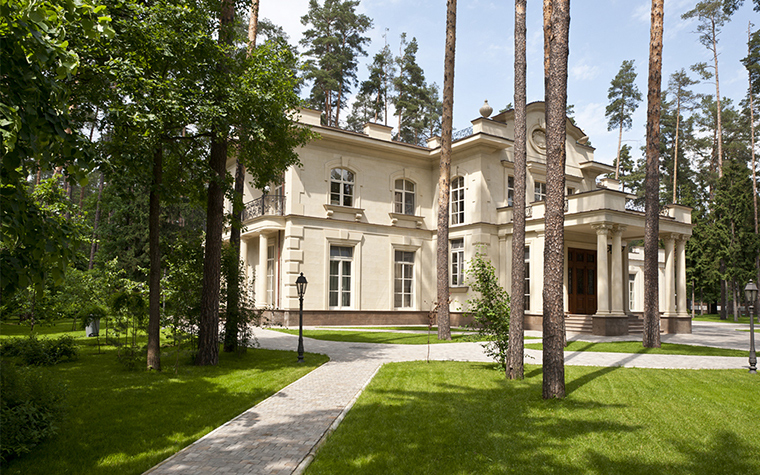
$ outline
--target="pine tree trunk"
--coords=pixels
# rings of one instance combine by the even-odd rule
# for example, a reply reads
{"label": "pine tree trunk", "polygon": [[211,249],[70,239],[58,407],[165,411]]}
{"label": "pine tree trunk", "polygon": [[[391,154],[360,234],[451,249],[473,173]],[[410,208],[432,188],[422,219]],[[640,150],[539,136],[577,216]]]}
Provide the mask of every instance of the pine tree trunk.
{"label": "pine tree trunk", "polygon": [[96,207],[96,211],[93,224],[93,236],[91,245],[89,262],[88,267],[89,270],[92,270],[94,266],[94,257],[97,250],[97,232],[101,215],[101,203],[102,195],[104,184],[104,174],[101,170],[99,186],[98,189],[98,195]]}
{"label": "pine tree trunk", "polygon": [[551,37],[549,53],[549,66],[546,92],[546,169],[545,228],[543,306],[543,399],[565,397],[564,359],[564,340],[563,331],[564,309],[563,287],[564,273],[564,206],[566,142],[567,69],[569,24],[570,20],[569,12],[570,4],[569,0],[553,0],[551,7]]}
{"label": "pine tree trunk", "polygon": [[[721,288],[720,291],[720,303],[719,320],[727,320],[727,283],[725,279],[721,277],[720,283]],[[719,268],[720,276],[725,275],[726,269],[725,261],[721,259],[719,264]]]}
{"label": "pine tree trunk", "polygon": [[160,229],[160,200],[162,181],[162,147],[158,144],[153,157],[153,182],[151,188],[149,202],[149,258],[150,262],[149,279],[149,314],[147,338],[147,369],[161,370],[160,351],[160,306],[161,288],[160,284],[161,274]]}
{"label": "pine tree trunk", "polygon": [[[226,161],[228,153],[228,139],[214,132],[210,146],[209,165],[212,175],[208,189],[206,234],[198,341],[198,350],[195,361],[195,365],[214,365],[218,364],[219,344],[219,310],[221,263],[221,254],[224,212],[224,184],[226,173]],[[221,15],[221,26],[218,40],[221,45],[232,45],[232,34],[231,30],[234,19],[234,2],[230,0],[222,0]]]}
{"label": "pine tree trunk", "polygon": [[619,131],[619,138],[617,150],[616,165],[615,179],[619,181],[620,159],[620,155],[622,144],[623,122],[623,120],[621,119]]}
{"label": "pine tree trunk", "polygon": [[678,153],[679,137],[680,115],[680,88],[679,91],[679,95],[677,98],[676,127],[673,163],[673,203],[676,204],[677,202],[677,185]]}
{"label": "pine tree trunk", "polygon": [[[756,174],[755,151],[755,137],[754,114],[754,99],[752,79],[751,74],[748,74],[749,80],[749,92],[750,126],[751,133],[750,137],[751,163],[751,171],[753,191],[754,221],[754,226],[755,234],[758,234],[758,209],[757,186]],[[760,256],[756,256],[755,262],[756,270],[756,283],[760,283]],[[748,57],[751,52],[749,48],[751,40],[751,22],[748,23]],[[754,304],[756,310],[760,307],[760,296]]]}
{"label": "pine tree trunk", "polygon": [[712,50],[714,54],[715,79],[716,93],[717,121],[717,135],[718,157],[718,170],[719,178],[723,176],[722,169],[723,164],[722,145],[722,123],[721,100],[719,84],[718,64],[717,41],[717,35],[715,22],[713,18],[712,31]]}
{"label": "pine tree trunk", "polygon": [[447,0],[446,42],[445,47],[443,102],[441,136],[441,155],[439,167],[439,186],[437,240],[437,299],[438,307],[437,316],[438,340],[451,340],[449,298],[449,206],[453,111],[453,97],[456,33],[456,0]]}
{"label": "pine tree trunk", "polygon": [[659,161],[661,90],[662,44],[664,0],[652,0],[649,64],[646,157],[645,199],[646,203],[645,215],[644,298],[644,322],[643,347],[661,347],[658,291],[659,215]]}
{"label": "pine tree trunk", "polygon": [[236,166],[235,181],[233,199],[233,216],[230,233],[230,245],[233,255],[232,261],[229,266],[226,278],[227,282],[227,300],[224,343],[223,348],[225,352],[233,352],[237,351],[240,308],[240,287],[241,235],[245,170],[244,166],[237,159]]}
{"label": "pine tree trunk", "polygon": [[526,0],[515,0],[515,85],[514,100],[515,104],[514,135],[514,175],[513,225],[511,288],[511,309],[509,333],[507,376],[510,379],[524,379],[524,362],[525,262],[524,258],[525,244],[526,145],[526,4]]}
{"label": "pine tree trunk", "polygon": [[259,4],[259,0],[251,0],[251,7],[249,19],[248,34],[248,47],[249,55],[256,45],[257,31],[258,20]]}

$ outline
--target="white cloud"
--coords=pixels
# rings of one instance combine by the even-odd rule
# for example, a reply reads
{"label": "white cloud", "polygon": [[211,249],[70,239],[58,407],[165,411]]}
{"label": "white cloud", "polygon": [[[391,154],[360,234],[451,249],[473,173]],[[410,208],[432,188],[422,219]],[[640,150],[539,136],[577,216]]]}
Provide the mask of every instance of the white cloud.
{"label": "white cloud", "polygon": [[572,66],[570,72],[573,78],[573,79],[581,81],[595,79],[598,75],[600,69],[596,66],[592,66],[583,63]]}

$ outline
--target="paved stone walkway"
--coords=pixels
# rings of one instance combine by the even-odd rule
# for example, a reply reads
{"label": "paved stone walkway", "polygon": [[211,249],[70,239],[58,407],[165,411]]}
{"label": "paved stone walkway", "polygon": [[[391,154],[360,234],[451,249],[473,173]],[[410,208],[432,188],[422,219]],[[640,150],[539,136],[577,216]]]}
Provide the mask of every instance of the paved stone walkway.
{"label": "paved stone walkway", "polygon": [[[491,361],[484,353],[480,343],[460,343],[428,345],[401,345],[331,342],[306,338],[305,345],[307,352],[328,354],[330,361],[197,441],[146,472],[151,475],[176,474],[190,475],[213,474],[299,474],[306,468],[324,439],[341,421],[363,389],[385,362],[426,360]],[[748,368],[748,359],[744,357],[675,356],[587,352],[565,352],[565,362],[569,365],[612,366],[660,368],[717,369]],[[749,325],[714,324],[694,322],[693,335],[662,335],[663,342],[742,349],[749,348],[749,333],[735,330]],[[273,331],[258,329],[256,334],[262,348],[295,350],[298,337]],[[541,351],[527,349],[526,364],[541,364]],[[571,335],[569,340],[599,341],[611,339],[582,335]],[[620,337],[616,340],[637,340],[641,337]],[[539,332],[525,332],[529,336],[540,336]]]}

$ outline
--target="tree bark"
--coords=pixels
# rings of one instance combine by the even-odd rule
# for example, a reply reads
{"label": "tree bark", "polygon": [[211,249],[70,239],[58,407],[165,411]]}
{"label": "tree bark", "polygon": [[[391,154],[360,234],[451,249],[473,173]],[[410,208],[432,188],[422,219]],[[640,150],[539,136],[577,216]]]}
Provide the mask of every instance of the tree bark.
{"label": "tree bark", "polygon": [[98,190],[98,195],[94,220],[93,227],[92,241],[91,245],[89,262],[88,266],[88,270],[92,270],[94,266],[94,257],[97,250],[97,232],[101,214],[101,203],[102,195],[104,184],[104,174],[101,170],[99,185]]}
{"label": "tree bark", "polygon": [[259,4],[259,0],[251,0],[251,7],[249,20],[248,35],[248,46],[249,54],[254,49],[256,45],[257,31],[258,20]]}
{"label": "tree bark", "polygon": [[[223,226],[224,183],[226,174],[226,163],[228,152],[227,137],[222,134],[220,130],[214,130],[210,146],[209,165],[212,175],[208,188],[207,207],[207,225],[205,246],[198,343],[198,350],[195,361],[195,365],[214,365],[218,364],[219,344],[219,324],[218,326],[221,269],[221,254]],[[231,30],[234,19],[234,2],[230,0],[222,0],[219,39],[219,44],[232,45],[232,34]]]}
{"label": "tree bark", "polygon": [[147,338],[147,369],[161,370],[160,351],[160,306],[161,288],[160,284],[161,274],[160,231],[160,200],[162,181],[162,147],[160,143],[154,151],[153,162],[153,182],[151,188],[149,202],[149,259],[150,263],[149,278],[149,314]]}
{"label": "tree bark", "polygon": [[443,102],[441,136],[441,155],[439,167],[439,185],[437,243],[437,297],[438,309],[437,316],[438,336],[439,340],[451,340],[449,298],[449,206],[453,111],[453,96],[456,34],[456,0],[447,0],[447,16],[444,73]]}
{"label": "tree bark", "polygon": [[622,144],[623,122],[623,120],[621,119],[619,131],[619,138],[617,150],[616,164],[615,179],[619,181],[620,159],[620,155]]}
{"label": "tree bark", "polygon": [[677,173],[679,136],[680,118],[680,90],[677,99],[676,124],[673,164],[673,203],[676,204],[677,202]]}
{"label": "tree bark", "polygon": [[717,121],[717,134],[718,156],[718,168],[719,178],[723,176],[722,169],[723,164],[722,145],[722,125],[721,100],[719,84],[718,62],[717,43],[717,34],[715,20],[713,17],[712,24],[712,49],[714,56],[715,77],[716,93]]}
{"label": "tree bark", "polygon": [[[754,106],[752,76],[748,73],[749,83],[749,87],[748,92],[749,96],[750,120],[750,129],[751,133],[750,137],[751,163],[753,194],[754,218],[754,228],[755,234],[758,234],[758,209],[757,186],[756,173],[755,150],[755,137],[754,114]],[[760,284],[760,256],[756,256],[755,262],[756,270],[756,282]],[[748,24],[748,58],[751,53],[750,47],[751,39],[751,21]],[[756,310],[760,307],[760,296],[754,304]]]}
{"label": "tree bark", "polygon": [[551,35],[546,95],[546,138],[547,154],[545,230],[543,304],[543,398],[565,398],[563,321],[564,315],[563,283],[564,273],[564,206],[566,142],[567,69],[569,28],[570,18],[569,14],[570,4],[569,0],[553,0],[551,4]]}
{"label": "tree bark", "polygon": [[227,301],[225,327],[225,336],[223,348],[225,352],[235,352],[238,348],[238,336],[240,309],[240,288],[241,232],[242,222],[245,169],[241,162],[236,159],[236,168],[233,198],[233,217],[230,232],[230,245],[233,255],[233,260],[228,268],[227,283]]}
{"label": "tree bark", "polygon": [[664,0],[652,0],[651,17],[649,67],[646,156],[645,198],[646,204],[645,214],[644,273],[644,322],[643,347],[661,347],[658,291],[659,215],[659,159],[661,92],[662,45],[664,6]]}
{"label": "tree bark", "polygon": [[524,358],[525,266],[524,255],[525,249],[526,153],[526,71],[527,67],[526,56],[526,0],[515,0],[515,81],[514,101],[515,105],[514,132],[514,180],[511,291],[511,308],[508,351],[507,378],[520,380],[524,378]]}

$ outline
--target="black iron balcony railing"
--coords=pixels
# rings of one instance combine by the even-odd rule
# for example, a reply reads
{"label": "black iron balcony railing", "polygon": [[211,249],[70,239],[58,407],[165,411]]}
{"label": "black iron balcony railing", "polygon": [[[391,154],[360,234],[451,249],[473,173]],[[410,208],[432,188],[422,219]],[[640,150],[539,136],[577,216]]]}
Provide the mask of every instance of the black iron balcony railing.
{"label": "black iron balcony railing", "polygon": [[243,213],[243,221],[245,221],[265,215],[283,215],[285,206],[285,195],[264,195],[256,199],[246,203],[244,212]]}

